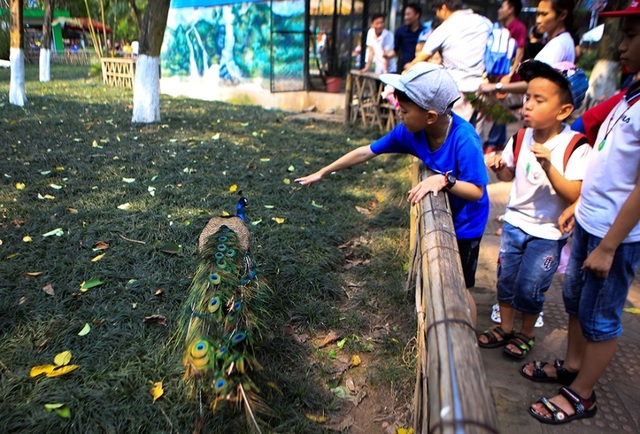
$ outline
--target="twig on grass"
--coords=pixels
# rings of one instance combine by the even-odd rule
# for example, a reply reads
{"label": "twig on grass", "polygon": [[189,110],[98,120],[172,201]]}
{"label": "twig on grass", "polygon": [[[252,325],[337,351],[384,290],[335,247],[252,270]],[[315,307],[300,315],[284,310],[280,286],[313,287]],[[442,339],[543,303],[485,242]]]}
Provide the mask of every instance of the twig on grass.
{"label": "twig on grass", "polygon": [[126,241],[133,242],[131,243],[136,243],[144,245],[146,244],[144,241],[136,240],[128,238],[122,235],[123,234],[119,234],[117,235]]}

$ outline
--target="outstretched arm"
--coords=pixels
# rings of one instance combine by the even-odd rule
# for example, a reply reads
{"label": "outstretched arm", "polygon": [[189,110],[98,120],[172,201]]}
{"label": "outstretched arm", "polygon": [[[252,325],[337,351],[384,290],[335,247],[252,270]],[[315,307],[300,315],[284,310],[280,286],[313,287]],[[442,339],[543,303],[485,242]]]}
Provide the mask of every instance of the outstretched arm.
{"label": "outstretched arm", "polygon": [[598,277],[603,278],[607,277],[612,264],[615,252],[618,247],[636,225],[640,219],[640,179],[631,193],[621,208],[616,218],[603,239],[600,243],[589,255],[583,264],[583,269],[588,269]]}
{"label": "outstretched arm", "polygon": [[300,178],[295,179],[295,181],[303,185],[310,185],[323,179],[333,172],[348,168],[367,161],[378,155],[372,152],[369,145],[365,145],[355,149],[344,155],[330,164],[310,175]]}

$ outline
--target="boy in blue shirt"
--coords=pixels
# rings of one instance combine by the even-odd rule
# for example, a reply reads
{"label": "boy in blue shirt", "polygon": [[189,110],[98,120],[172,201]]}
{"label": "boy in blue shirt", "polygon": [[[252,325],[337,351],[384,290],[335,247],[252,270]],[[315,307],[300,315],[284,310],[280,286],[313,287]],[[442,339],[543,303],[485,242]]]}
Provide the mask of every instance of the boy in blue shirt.
{"label": "boy in blue shirt", "polygon": [[[437,194],[441,191],[448,193],[462,264],[466,287],[474,287],[480,241],[487,222],[489,211],[489,200],[486,189],[489,180],[484,164],[481,141],[473,126],[450,110],[460,94],[452,77],[441,66],[421,61],[403,75],[393,74],[383,74],[379,78],[382,82],[395,88],[395,95],[399,103],[399,114],[403,122],[375,143],[354,149],[327,166],[312,174],[295,180],[304,185],[310,185],[323,179],[333,172],[366,162],[380,154],[389,153],[409,154],[421,159],[425,165],[437,173],[424,179],[408,192],[408,201],[415,205],[427,194]],[[475,302],[467,290],[472,320],[476,319]]]}

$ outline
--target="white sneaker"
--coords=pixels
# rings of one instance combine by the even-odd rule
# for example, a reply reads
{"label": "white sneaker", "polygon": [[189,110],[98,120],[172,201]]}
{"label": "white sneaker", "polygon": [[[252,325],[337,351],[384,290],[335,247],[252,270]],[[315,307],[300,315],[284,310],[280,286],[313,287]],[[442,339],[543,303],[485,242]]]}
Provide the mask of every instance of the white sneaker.
{"label": "white sneaker", "polygon": [[[492,307],[492,311],[490,317],[491,320],[495,323],[501,323],[501,320],[499,304],[495,303]],[[543,315],[544,317],[544,312],[540,312],[539,316],[536,321],[534,327],[539,328],[543,326],[544,324]]]}
{"label": "white sneaker", "polygon": [[492,312],[490,316],[491,320],[495,323],[501,323],[501,319],[500,312],[499,304],[495,303],[492,307]]}
{"label": "white sneaker", "polygon": [[543,326],[544,325],[544,321],[543,318],[544,312],[541,311],[538,318],[537,319],[535,324],[534,327],[538,328]]}

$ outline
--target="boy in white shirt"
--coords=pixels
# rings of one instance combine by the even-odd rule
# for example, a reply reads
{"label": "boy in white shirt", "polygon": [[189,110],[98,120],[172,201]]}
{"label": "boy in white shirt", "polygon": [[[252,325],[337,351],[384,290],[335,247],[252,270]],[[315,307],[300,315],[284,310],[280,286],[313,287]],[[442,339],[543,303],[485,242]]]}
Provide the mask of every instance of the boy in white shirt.
{"label": "boy in white shirt", "polygon": [[[534,326],[544,302],[544,295],[550,286],[559,263],[560,253],[569,234],[560,231],[557,220],[566,207],[578,198],[586,169],[587,158],[591,149],[585,137],[573,131],[564,122],[574,110],[580,106],[589,84],[584,73],[572,64],[562,63],[553,67],[535,60],[522,63],[517,72],[528,84],[523,110],[526,129],[520,130],[509,142],[501,155],[494,155],[487,160],[487,166],[503,181],[514,181],[505,215],[498,261],[497,295],[501,314],[501,325],[486,331],[477,338],[479,346],[485,348],[504,347],[504,354],[517,359],[523,359],[535,344]],[[514,334],[514,319],[516,310],[522,313],[522,328]]]}

